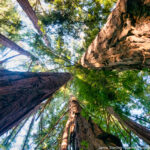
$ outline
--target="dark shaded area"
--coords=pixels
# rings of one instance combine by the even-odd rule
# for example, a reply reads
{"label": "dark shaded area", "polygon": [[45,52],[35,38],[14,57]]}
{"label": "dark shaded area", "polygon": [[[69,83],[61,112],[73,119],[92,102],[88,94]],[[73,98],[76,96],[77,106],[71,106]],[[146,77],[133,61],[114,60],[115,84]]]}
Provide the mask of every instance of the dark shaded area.
{"label": "dark shaded area", "polygon": [[37,108],[38,108],[39,104],[47,98],[52,96],[57,90],[71,78],[71,75],[68,73],[42,73],[22,72],[13,72],[6,70],[0,70],[0,135],[2,134],[12,127],[16,125],[28,115],[29,115]]}

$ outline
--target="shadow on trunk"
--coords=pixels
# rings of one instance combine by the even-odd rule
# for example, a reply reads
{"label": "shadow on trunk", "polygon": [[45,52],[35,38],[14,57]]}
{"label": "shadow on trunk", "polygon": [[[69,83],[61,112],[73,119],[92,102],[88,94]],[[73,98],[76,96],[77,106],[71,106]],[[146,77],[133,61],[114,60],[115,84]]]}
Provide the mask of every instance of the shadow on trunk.
{"label": "shadow on trunk", "polygon": [[39,108],[41,102],[50,97],[63,85],[72,77],[69,73],[46,73],[48,72],[43,73],[21,72],[13,72],[5,70],[0,70],[0,135],[7,131],[9,129],[18,124],[19,122]]}
{"label": "shadow on trunk", "polygon": [[143,67],[148,68],[150,67],[150,0],[118,0],[116,7],[112,12],[108,18],[106,25],[102,28],[96,37],[90,45],[85,53],[81,58],[80,62],[83,67],[109,70],[116,69],[121,71],[131,69],[142,69]]}
{"label": "shadow on trunk", "polygon": [[70,147],[73,150],[78,150],[83,149],[88,150],[105,149],[116,148],[114,149],[121,148],[122,148],[122,143],[121,143],[119,138],[102,130],[101,128],[90,119],[88,120],[83,117],[82,118],[81,111],[82,109],[79,104],[75,97],[72,96],[70,99],[69,104],[69,118],[66,124],[63,135],[62,139],[61,150],[66,150]]}

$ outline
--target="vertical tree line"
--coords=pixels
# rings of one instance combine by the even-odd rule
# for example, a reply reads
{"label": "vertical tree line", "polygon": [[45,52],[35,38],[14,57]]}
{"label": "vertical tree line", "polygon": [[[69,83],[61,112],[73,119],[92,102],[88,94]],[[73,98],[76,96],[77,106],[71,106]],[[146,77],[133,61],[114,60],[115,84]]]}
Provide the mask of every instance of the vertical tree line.
{"label": "vertical tree line", "polygon": [[77,100],[74,96],[72,96],[69,101],[69,117],[65,127],[62,139],[61,150],[67,150],[69,146],[73,149],[75,150],[82,149],[92,150],[101,148],[105,149],[109,149],[111,146],[114,147],[122,147],[121,141],[115,136],[108,133],[104,131],[96,124],[91,120],[91,118],[88,120],[84,118],[81,114],[81,111],[82,109]]}

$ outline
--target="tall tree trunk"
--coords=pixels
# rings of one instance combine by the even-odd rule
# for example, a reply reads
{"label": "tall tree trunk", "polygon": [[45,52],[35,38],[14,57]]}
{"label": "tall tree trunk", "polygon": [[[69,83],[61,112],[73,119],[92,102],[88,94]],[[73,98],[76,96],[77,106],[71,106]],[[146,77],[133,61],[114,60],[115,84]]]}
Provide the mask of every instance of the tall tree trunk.
{"label": "tall tree trunk", "polygon": [[141,69],[144,67],[150,68],[150,0],[118,0],[116,7],[112,12],[108,18],[106,25],[104,26],[90,45],[85,53],[81,58],[80,63],[85,67],[89,68],[106,69],[110,70],[115,69],[121,70],[132,69]]}
{"label": "tall tree trunk", "polygon": [[2,45],[14,50],[23,55],[25,55],[32,58],[35,58],[35,56],[34,56],[29,52],[25,50],[12,41],[6,37],[4,35],[0,34],[0,44],[2,44]]}
{"label": "tall tree trunk", "polygon": [[122,117],[114,111],[112,107],[110,107],[107,109],[110,114],[114,115],[115,118],[119,120],[118,121],[124,125],[134,133],[140,138],[148,144],[150,144],[150,130],[149,130],[145,127],[141,125],[126,117]]}
{"label": "tall tree trunk", "polygon": [[29,17],[33,24],[36,29],[41,36],[43,36],[44,41],[49,48],[50,44],[47,37],[46,33],[43,33],[40,26],[39,25],[38,19],[35,12],[34,11],[31,6],[28,0],[17,0],[19,4],[22,8],[28,17]]}
{"label": "tall tree trunk", "polygon": [[69,146],[74,150],[85,149],[89,150],[93,150],[102,148],[105,149],[109,149],[110,146],[117,147],[117,146],[122,147],[122,145],[120,141],[116,136],[109,134],[105,132],[92,121],[91,119],[87,120],[83,117],[81,115],[81,108],[78,102],[75,97],[71,97],[70,101],[69,102],[69,118],[66,125],[64,132],[61,146],[61,150],[67,150],[68,146]]}
{"label": "tall tree trunk", "polygon": [[38,107],[40,103],[49,97],[51,97],[53,93],[54,93],[64,84],[72,77],[69,73],[38,73],[26,72],[28,73],[22,72],[13,72],[5,70],[0,70],[0,135],[2,134],[12,127],[16,125],[27,116],[31,114]]}
{"label": "tall tree trunk", "polygon": [[24,140],[23,147],[22,145],[22,150],[28,149],[26,147],[29,137],[31,133],[31,131],[33,127],[35,119],[35,115],[33,116],[28,129],[26,136]]}

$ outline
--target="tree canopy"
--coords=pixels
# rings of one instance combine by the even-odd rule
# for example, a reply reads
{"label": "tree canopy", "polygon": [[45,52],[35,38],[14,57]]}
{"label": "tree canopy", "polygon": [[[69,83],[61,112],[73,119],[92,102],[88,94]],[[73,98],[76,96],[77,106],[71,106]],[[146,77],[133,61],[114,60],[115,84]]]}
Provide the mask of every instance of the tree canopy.
{"label": "tree canopy", "polygon": [[[96,67],[85,67],[88,63],[84,59],[85,64],[80,63],[82,58],[94,58],[89,47],[94,39],[102,32],[107,20],[115,18],[116,16],[107,18],[116,6],[117,0],[41,0],[6,0],[0,2],[1,11],[0,16],[0,67],[3,69],[8,69],[12,71],[37,72],[47,72],[51,73],[56,72],[69,72],[74,77],[52,97],[48,98],[46,97],[44,102],[42,102],[38,110],[34,111],[30,116],[26,118],[19,124],[0,137],[0,148],[7,149],[12,149],[16,146],[15,142],[20,144],[16,147],[23,150],[42,149],[58,149],[60,148],[65,125],[69,117],[68,110],[68,103],[71,95],[74,95],[82,108],[81,114],[84,118],[93,120],[104,132],[118,137],[121,141],[124,147],[148,147],[148,143],[143,140],[112,114],[107,109],[111,107],[120,117],[130,119],[136,123],[150,130],[150,83],[149,68],[141,64],[137,69],[125,67],[126,69],[117,69],[118,66],[112,69],[100,69]],[[128,26],[126,18],[134,18],[136,21],[138,17],[143,19],[150,16],[149,12],[150,8],[149,2],[145,2],[144,9],[133,11],[130,9],[140,6],[135,6],[133,1],[132,6],[126,9],[131,16],[124,15],[123,24],[121,27],[116,25],[117,34],[113,36],[113,40],[107,42],[110,48],[114,47],[125,39],[124,37],[116,42],[114,37],[120,35],[122,30]],[[149,40],[149,32],[137,36],[139,40],[145,38]],[[81,144],[84,148],[88,147],[88,143],[83,140]],[[109,52],[100,55],[106,57]],[[121,56],[125,59],[128,54]],[[117,2],[125,2],[124,0],[120,0]],[[132,27],[134,26],[135,22],[132,22]],[[140,62],[144,61],[142,56]],[[128,36],[134,34],[130,32]],[[145,28],[150,24],[146,19],[148,23]],[[138,4],[142,1],[138,0]],[[105,36],[112,32],[108,32]],[[145,52],[143,56],[147,56]],[[150,45],[147,42],[147,47]],[[110,64],[106,62],[105,64]]]}

